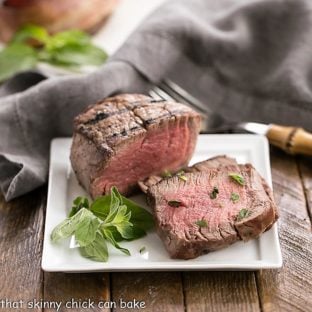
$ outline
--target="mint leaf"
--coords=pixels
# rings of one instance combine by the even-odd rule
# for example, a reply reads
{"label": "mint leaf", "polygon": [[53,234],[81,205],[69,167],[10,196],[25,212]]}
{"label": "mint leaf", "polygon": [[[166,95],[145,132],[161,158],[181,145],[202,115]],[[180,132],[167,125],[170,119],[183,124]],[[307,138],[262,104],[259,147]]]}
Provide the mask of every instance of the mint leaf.
{"label": "mint leaf", "polygon": [[107,224],[106,218],[104,225],[103,223],[104,228],[106,226],[114,226],[121,235],[122,237],[126,239],[130,239],[133,237],[132,228],[133,224],[129,221],[131,216],[131,212],[127,212],[127,206],[123,205],[122,205],[120,206],[119,206],[113,218],[109,219],[110,220]]}
{"label": "mint leaf", "polygon": [[101,232],[97,230],[95,240],[90,244],[84,247],[80,247],[80,253],[85,257],[95,261],[102,262],[107,262],[108,260],[108,251],[106,241]]}
{"label": "mint leaf", "polygon": [[90,209],[96,216],[100,218],[104,221],[107,217],[110,211],[111,197],[110,195],[106,195],[104,196],[103,196],[96,198],[94,202],[91,204]]}
{"label": "mint leaf", "polygon": [[122,199],[122,203],[127,206],[128,209],[131,213],[131,217],[129,221],[133,224],[134,228],[138,228],[144,231],[144,232],[149,230],[153,228],[154,226],[154,219],[151,213],[134,202],[128,199],[121,195]]}
{"label": "mint leaf", "polygon": [[95,218],[94,217],[94,215],[90,211],[85,208],[83,208],[72,217],[66,219],[54,228],[54,229],[51,234],[51,238],[53,242],[57,242],[61,239],[65,239],[74,234],[77,229],[82,225],[84,226],[85,219],[86,220]]}
{"label": "mint leaf", "polygon": [[0,52],[0,82],[1,82],[11,77],[15,74],[19,72],[28,70],[34,68],[37,62],[37,56],[35,50],[27,45],[21,44],[16,43],[8,46]]}
{"label": "mint leaf", "polygon": [[117,243],[114,237],[111,232],[111,231],[106,228],[107,229],[103,229],[103,233],[105,238],[117,249],[121,251],[127,255],[129,256],[131,255],[129,250],[122,247]]}
{"label": "mint leaf", "polygon": [[30,24],[24,26],[16,32],[12,39],[10,43],[12,44],[19,43],[26,43],[31,39],[36,41],[42,44],[45,44],[49,39],[49,35],[45,28],[44,28],[40,26]]}
{"label": "mint leaf", "polygon": [[78,243],[80,247],[83,247],[90,244],[92,242],[93,242],[96,236],[96,233],[99,228],[101,221],[91,213],[83,219],[80,223],[75,232],[75,239],[77,243]]}
{"label": "mint leaf", "polygon": [[70,217],[74,216],[77,212],[83,208],[89,209],[89,202],[87,198],[85,197],[78,197],[73,201],[73,205],[71,210],[69,214],[69,218]]}

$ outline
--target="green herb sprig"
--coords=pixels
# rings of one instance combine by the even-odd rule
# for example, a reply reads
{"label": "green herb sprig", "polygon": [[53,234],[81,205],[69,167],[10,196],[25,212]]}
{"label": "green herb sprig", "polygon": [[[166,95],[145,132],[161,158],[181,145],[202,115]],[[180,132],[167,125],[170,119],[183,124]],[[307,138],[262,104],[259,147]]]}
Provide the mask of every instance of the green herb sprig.
{"label": "green herb sprig", "polygon": [[120,195],[117,188],[113,187],[110,194],[98,198],[90,205],[88,199],[84,197],[78,197],[74,200],[73,205],[68,217],[65,220],[55,227],[51,234],[51,239],[54,243],[74,235],[82,255],[95,261],[107,262],[109,256],[108,253],[107,242],[108,242],[125,254],[130,256],[130,251],[120,246],[119,242],[125,240],[134,240],[146,235],[146,231],[152,228],[154,224],[152,215],[147,211],[128,199]]}
{"label": "green herb sprig", "polygon": [[57,66],[65,67],[68,69],[77,71],[80,66],[85,65],[100,65],[104,63],[108,57],[107,53],[92,43],[91,38],[88,34],[79,30],[70,30],[58,33],[54,35],[49,35],[45,28],[34,25],[27,25],[17,31],[9,43],[0,53],[0,82],[4,81],[19,72],[35,68],[38,63],[42,62],[51,64]]}

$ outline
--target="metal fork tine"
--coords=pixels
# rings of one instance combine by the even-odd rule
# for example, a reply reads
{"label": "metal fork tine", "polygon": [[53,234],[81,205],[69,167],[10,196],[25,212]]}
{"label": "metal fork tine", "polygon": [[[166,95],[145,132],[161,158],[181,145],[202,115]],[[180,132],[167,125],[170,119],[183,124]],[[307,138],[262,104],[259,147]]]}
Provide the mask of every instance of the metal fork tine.
{"label": "metal fork tine", "polygon": [[182,103],[190,105],[197,109],[199,111],[205,114],[210,114],[212,113],[210,109],[201,102],[179,86],[170,80],[169,79],[165,79],[159,86],[161,89],[167,93],[173,98]]}
{"label": "metal fork tine", "polygon": [[169,94],[160,88],[161,87],[155,86],[152,91],[156,94],[162,99],[164,100],[175,101],[175,98],[174,98]]}
{"label": "metal fork tine", "polygon": [[162,100],[163,99],[159,94],[154,91],[154,89],[153,89],[149,91],[149,95],[156,100]]}

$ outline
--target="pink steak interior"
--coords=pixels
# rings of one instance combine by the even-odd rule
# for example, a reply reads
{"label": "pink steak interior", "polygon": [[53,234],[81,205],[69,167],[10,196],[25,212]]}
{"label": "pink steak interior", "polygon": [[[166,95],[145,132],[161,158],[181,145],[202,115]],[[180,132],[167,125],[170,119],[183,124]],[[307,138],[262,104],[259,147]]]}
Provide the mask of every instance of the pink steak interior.
{"label": "pink steak interior", "polygon": [[165,170],[174,171],[187,164],[193,152],[195,146],[197,134],[196,129],[191,129],[188,118],[182,118],[174,123],[169,123],[156,128],[155,130],[149,130],[145,136],[136,138],[123,145],[100,173],[99,176],[92,181],[90,191],[93,197],[95,197],[108,192],[112,186],[116,186],[122,194],[126,194],[139,181],[151,175],[163,173]]}
{"label": "pink steak interior", "polygon": [[[248,207],[246,192],[244,187],[230,180],[227,173],[212,178],[206,173],[199,173],[194,175],[185,183],[183,183],[178,187],[171,188],[163,187],[159,198],[160,202],[157,205],[157,214],[161,215],[161,221],[164,225],[169,224],[175,233],[183,232],[187,229],[189,233],[196,233],[198,230],[198,221],[204,220],[204,225],[201,229],[202,232],[210,232],[217,231],[224,224],[233,223],[240,210]],[[169,203],[173,201],[177,201],[181,203],[179,207],[172,207]],[[211,194],[215,188],[219,189],[216,198],[211,198]],[[240,199],[234,202],[232,194],[237,194]]]}

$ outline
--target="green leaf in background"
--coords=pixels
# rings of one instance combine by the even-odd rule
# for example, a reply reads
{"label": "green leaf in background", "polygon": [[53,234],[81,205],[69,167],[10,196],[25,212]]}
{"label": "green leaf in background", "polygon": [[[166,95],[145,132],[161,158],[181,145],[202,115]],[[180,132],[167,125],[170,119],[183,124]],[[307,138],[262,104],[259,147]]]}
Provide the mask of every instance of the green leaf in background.
{"label": "green leaf in background", "polygon": [[26,71],[35,67],[37,62],[37,55],[34,49],[26,45],[17,43],[8,46],[1,51],[0,52],[0,82],[1,82],[11,77],[18,72]]}
{"label": "green leaf in background", "polygon": [[19,43],[27,43],[28,40],[32,39],[36,41],[41,44],[45,44],[47,43],[49,39],[49,35],[45,28],[41,27],[42,26],[30,25],[25,25],[15,33],[10,43],[12,44]]}
{"label": "green leaf in background", "polygon": [[108,258],[108,251],[106,241],[101,232],[97,230],[95,240],[90,244],[84,247],[80,248],[81,255],[85,257],[91,259],[95,261],[103,262],[107,262]]}
{"label": "green leaf in background", "polygon": [[34,68],[38,62],[43,62],[58,66],[66,67],[68,69],[77,70],[80,66],[87,65],[97,66],[103,64],[108,57],[107,53],[100,48],[92,44],[91,37],[85,32],[78,30],[70,30],[51,35],[42,27],[34,25],[26,25],[17,31],[10,43],[4,50],[0,52],[0,82],[9,78],[18,72]]}
{"label": "green leaf in background", "polygon": [[70,30],[66,31],[60,32],[50,37],[46,44],[46,49],[47,51],[51,51],[59,49],[69,45],[76,45],[83,46],[89,44],[91,44],[91,37],[86,33],[79,30]]}

